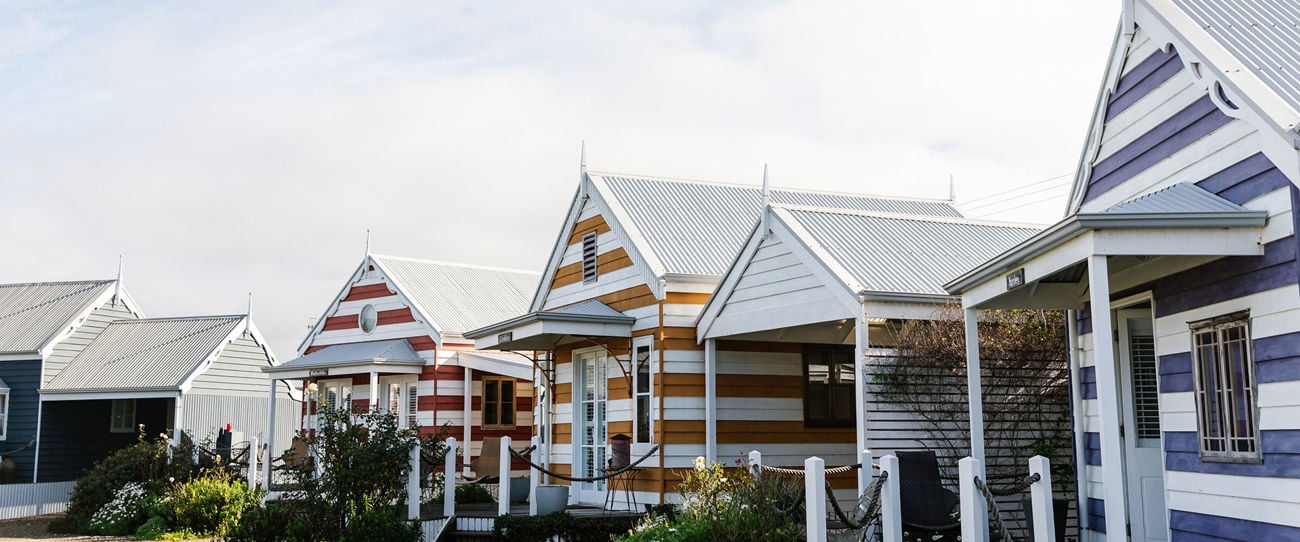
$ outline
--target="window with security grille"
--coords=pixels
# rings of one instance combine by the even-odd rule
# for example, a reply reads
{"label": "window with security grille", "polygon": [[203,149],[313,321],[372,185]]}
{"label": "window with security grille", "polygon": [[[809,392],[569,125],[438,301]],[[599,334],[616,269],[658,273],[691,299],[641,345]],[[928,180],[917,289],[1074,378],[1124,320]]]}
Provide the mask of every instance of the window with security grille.
{"label": "window with security grille", "polygon": [[586,234],[582,238],[582,274],[584,283],[589,283],[597,280],[597,232],[591,232]]}
{"label": "window with security grille", "polygon": [[1261,458],[1259,440],[1255,378],[1249,331],[1249,312],[1243,312],[1191,324],[1193,365],[1201,458],[1209,460],[1237,460],[1256,461]]}

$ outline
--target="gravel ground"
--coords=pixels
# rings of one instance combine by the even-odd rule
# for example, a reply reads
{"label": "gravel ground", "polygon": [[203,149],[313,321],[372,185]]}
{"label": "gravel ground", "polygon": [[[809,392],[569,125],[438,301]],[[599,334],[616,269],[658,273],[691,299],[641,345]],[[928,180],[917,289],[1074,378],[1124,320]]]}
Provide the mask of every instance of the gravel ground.
{"label": "gravel ground", "polygon": [[0,521],[0,542],[12,542],[42,540],[115,542],[121,542],[134,540],[129,537],[99,536],[87,536],[52,534],[47,531],[48,524],[54,519],[61,516],[60,514],[54,514],[27,518]]}

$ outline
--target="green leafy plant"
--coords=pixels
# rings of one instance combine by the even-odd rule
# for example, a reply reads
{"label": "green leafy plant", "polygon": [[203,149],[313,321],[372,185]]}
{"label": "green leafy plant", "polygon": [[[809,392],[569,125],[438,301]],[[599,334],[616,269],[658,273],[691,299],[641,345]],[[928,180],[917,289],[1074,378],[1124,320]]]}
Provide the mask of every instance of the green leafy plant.
{"label": "green leafy plant", "polygon": [[186,444],[172,449],[169,460],[170,443],[164,434],[151,439],[141,433],[137,442],[112,454],[89,468],[73,488],[66,517],[50,524],[50,531],[66,533],[89,533],[91,517],[115,497],[115,492],[132,482],[140,484],[144,490],[156,495],[162,493],[171,483],[187,480],[198,472],[191,458],[192,446]]}
{"label": "green leafy plant", "polygon": [[542,516],[497,516],[494,525],[493,539],[514,542],[547,542],[557,537],[570,542],[605,542],[620,534],[626,533],[637,523],[637,518],[633,516],[575,517],[562,511]]}
{"label": "green leafy plant", "polygon": [[238,523],[244,510],[257,505],[261,498],[261,490],[249,488],[244,480],[224,470],[212,469],[184,484],[178,484],[169,489],[155,508],[156,517],[161,517],[169,526],[208,537],[222,537]]}
{"label": "green leafy plant", "polygon": [[135,482],[129,482],[114,492],[113,498],[92,515],[88,523],[87,531],[94,534],[113,535],[123,535],[133,533],[139,525],[145,521],[150,504],[156,497],[144,488],[142,484]]}
{"label": "green leafy plant", "polygon": [[394,542],[417,542],[421,540],[422,534],[418,524],[406,521],[394,510],[390,508],[373,508],[369,507],[351,518],[339,539],[342,542],[369,542],[379,540]]}
{"label": "green leafy plant", "polygon": [[682,509],[675,517],[655,514],[648,516],[621,540],[644,542],[658,540],[785,541],[802,540],[804,535],[802,527],[803,515],[798,481],[772,476],[757,479],[743,468],[726,468],[720,463],[709,463],[697,457],[695,468],[684,472],[678,487],[684,498]]}

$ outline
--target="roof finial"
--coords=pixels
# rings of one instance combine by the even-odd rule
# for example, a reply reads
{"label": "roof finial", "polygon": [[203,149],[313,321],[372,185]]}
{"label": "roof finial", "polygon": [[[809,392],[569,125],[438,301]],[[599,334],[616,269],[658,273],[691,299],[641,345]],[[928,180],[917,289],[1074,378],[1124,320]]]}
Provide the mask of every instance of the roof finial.
{"label": "roof finial", "polygon": [[119,253],[119,264],[114,288],[113,301],[115,305],[120,298],[123,275],[124,256]]}
{"label": "roof finial", "polygon": [[365,231],[365,256],[369,257],[371,252],[370,247],[370,242],[371,232],[368,227]]}
{"label": "roof finial", "polygon": [[585,139],[581,141],[580,152],[579,192],[578,198],[582,199],[587,197],[588,193],[588,183],[587,168],[585,146]]}
{"label": "roof finial", "polygon": [[950,173],[949,186],[949,204],[955,204],[956,200],[955,187],[955,181],[954,176]]}
{"label": "roof finial", "polygon": [[246,316],[250,322],[253,308],[253,293],[248,291],[248,296]]}
{"label": "roof finial", "polygon": [[580,154],[580,169],[582,173],[586,173],[587,162],[586,164],[585,143],[585,139],[581,141]]}

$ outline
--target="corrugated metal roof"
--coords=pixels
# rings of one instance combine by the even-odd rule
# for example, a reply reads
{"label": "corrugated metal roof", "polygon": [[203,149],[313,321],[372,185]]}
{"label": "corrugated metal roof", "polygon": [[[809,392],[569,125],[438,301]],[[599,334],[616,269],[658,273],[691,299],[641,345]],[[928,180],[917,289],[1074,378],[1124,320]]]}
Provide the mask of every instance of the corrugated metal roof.
{"label": "corrugated metal roof", "polygon": [[575,304],[555,309],[547,312],[556,313],[597,316],[625,317],[625,314],[612,308],[596,299],[591,299]]}
{"label": "corrugated metal roof", "polygon": [[1248,211],[1243,207],[1226,200],[1190,183],[1180,183],[1113,206],[1102,212],[1106,214],[1149,214],[1172,213],[1215,213]]}
{"label": "corrugated metal roof", "polygon": [[[1300,3],[1293,0],[1171,0],[1175,4],[1229,52],[1242,63],[1240,67],[1251,72],[1300,113]],[[1233,70],[1235,66],[1220,66],[1225,70]]]}
{"label": "corrugated metal roof", "polygon": [[386,273],[425,314],[442,333],[459,334],[527,312],[541,273],[491,268],[390,256],[371,255],[373,259],[380,264]]}
{"label": "corrugated metal roof", "polygon": [[246,316],[242,315],[146,319],[117,321],[110,324],[50,382],[46,389],[53,391],[108,391],[177,389],[187,376],[235,330]]}
{"label": "corrugated metal roof", "polygon": [[282,364],[276,367],[283,369],[360,361],[369,361],[377,359],[394,360],[424,361],[405,338],[390,340],[333,345]]}
{"label": "corrugated metal roof", "polygon": [[17,353],[34,352],[40,349],[47,340],[62,330],[96,298],[113,285],[113,280],[80,281],[13,284],[0,285],[0,353]]}
{"label": "corrugated metal roof", "polygon": [[[588,173],[609,187],[611,197],[620,204],[668,273],[715,275],[724,274],[760,215],[762,204],[761,188],[757,186],[652,178],[606,173]],[[960,217],[960,212],[948,201],[896,198],[864,195],[773,188],[771,194],[774,203],[929,216]]]}
{"label": "corrugated metal roof", "polygon": [[913,216],[904,216],[809,208],[788,208],[790,216],[814,238],[810,241],[829,252],[862,288],[870,292],[931,294],[946,295],[942,285],[955,277],[1028,238],[1039,230],[1034,228],[968,220]]}

